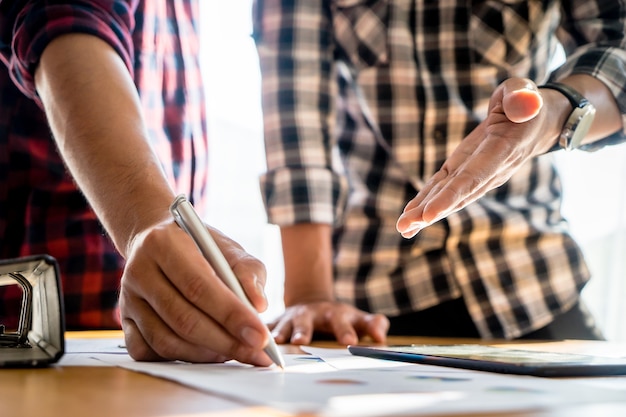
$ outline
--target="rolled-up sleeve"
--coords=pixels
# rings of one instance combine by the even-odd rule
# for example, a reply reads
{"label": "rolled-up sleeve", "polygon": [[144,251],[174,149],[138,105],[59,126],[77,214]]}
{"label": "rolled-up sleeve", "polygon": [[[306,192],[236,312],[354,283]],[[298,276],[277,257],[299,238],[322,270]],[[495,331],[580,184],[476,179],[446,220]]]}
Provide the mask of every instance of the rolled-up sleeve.
{"label": "rolled-up sleeve", "polygon": [[586,150],[597,150],[607,145],[626,142],[626,0],[604,1],[576,0],[564,0],[563,15],[560,35],[566,54],[566,62],[552,74],[552,79],[558,80],[575,73],[589,74],[602,81],[612,93],[622,115],[622,130],[611,136],[585,147]]}
{"label": "rolled-up sleeve", "polygon": [[94,35],[111,45],[118,53],[131,73],[133,69],[133,52],[132,32],[134,25],[134,12],[137,0],[120,1],[122,0],[60,1],[56,0],[40,1],[23,1],[18,0],[13,2],[3,1],[0,7],[0,16],[3,60],[9,68],[12,77],[18,88],[31,98],[38,101],[34,82],[34,74],[44,49],[55,38],[68,33],[82,33]]}
{"label": "rolled-up sleeve", "polygon": [[345,179],[334,164],[332,129],[334,122],[333,106],[335,97],[333,78],[333,58],[334,44],[329,0],[312,0],[288,2],[276,0],[260,0],[255,3],[254,22],[254,31],[262,74],[262,94],[267,165],[267,173],[261,177],[261,190],[270,222],[279,225],[289,225],[299,223],[335,223],[341,215],[347,190]]}

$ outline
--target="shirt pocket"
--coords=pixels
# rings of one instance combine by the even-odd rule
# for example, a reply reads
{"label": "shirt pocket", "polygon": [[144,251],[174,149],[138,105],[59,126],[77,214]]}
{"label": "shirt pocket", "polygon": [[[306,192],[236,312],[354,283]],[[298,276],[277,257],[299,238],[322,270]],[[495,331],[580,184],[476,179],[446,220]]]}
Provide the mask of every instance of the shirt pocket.
{"label": "shirt pocket", "polygon": [[337,47],[337,58],[349,61],[357,70],[375,66],[386,65],[388,61],[388,27],[390,8],[390,0],[335,0],[333,6],[333,25]]}
{"label": "shirt pocket", "polygon": [[515,76],[519,69],[528,68],[531,64],[533,52],[537,47],[537,41],[542,36],[547,34],[546,9],[552,1],[548,0],[481,0],[472,2],[469,20],[469,42],[473,58],[474,64],[494,66]]}

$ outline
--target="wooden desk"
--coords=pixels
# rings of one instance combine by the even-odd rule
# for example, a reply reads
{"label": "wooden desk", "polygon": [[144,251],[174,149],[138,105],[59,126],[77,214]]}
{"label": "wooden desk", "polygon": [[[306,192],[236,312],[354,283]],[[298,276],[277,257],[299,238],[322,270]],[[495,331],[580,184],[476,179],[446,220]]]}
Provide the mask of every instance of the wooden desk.
{"label": "wooden desk", "polygon": [[[44,369],[10,369],[0,370],[0,417],[146,417],[150,416],[177,417],[287,417],[283,413],[264,407],[251,407],[226,398],[195,390],[176,383],[115,367],[94,367],[57,366]],[[568,407],[538,412],[491,415],[495,417],[587,417],[591,416],[622,417],[626,414],[626,402],[618,404],[602,404]],[[390,338],[389,343],[449,343],[455,341],[412,338]],[[93,336],[104,337],[120,337],[120,332],[89,332],[85,333],[68,333],[68,338]],[[327,347],[338,346],[332,343],[324,342],[315,345]],[[281,346],[286,352],[299,348],[291,346]]]}

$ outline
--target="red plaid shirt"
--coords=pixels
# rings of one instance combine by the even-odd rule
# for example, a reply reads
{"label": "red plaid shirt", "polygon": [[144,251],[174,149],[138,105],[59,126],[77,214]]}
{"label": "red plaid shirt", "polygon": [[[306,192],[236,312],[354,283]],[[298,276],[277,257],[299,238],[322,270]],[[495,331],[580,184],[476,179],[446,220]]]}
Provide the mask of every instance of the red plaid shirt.
{"label": "red plaid shirt", "polygon": [[[0,58],[5,65],[0,65],[0,259],[45,253],[57,258],[61,270],[67,328],[71,329],[118,328],[117,297],[123,262],[91,209],[65,169],[49,131],[45,115],[38,105],[33,79],[35,69],[42,51],[53,38],[71,32],[89,33],[106,41],[119,53],[135,80],[143,105],[152,144],[174,189],[190,196],[198,210],[204,209],[207,183],[207,144],[203,91],[199,67],[198,16],[198,0],[108,0],[52,1],[0,0]],[[19,310],[17,286],[0,288],[0,323],[11,325],[10,316]]]}

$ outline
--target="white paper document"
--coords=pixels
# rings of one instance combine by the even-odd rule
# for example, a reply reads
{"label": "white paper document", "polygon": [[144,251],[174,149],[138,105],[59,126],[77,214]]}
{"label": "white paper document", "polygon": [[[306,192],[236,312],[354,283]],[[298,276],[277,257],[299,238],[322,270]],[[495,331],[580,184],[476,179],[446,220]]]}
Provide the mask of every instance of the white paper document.
{"label": "white paper document", "polygon": [[234,361],[221,364],[191,364],[182,362],[152,363],[133,361],[118,343],[109,339],[100,349],[94,345],[102,342],[92,340],[83,342],[70,340],[64,364],[85,363],[85,358],[171,380],[198,389],[236,399],[247,405],[266,405],[287,413],[309,413],[327,417],[406,415],[423,415],[502,412],[520,411],[594,402],[619,402],[626,400],[626,391],[580,384],[580,380],[553,379],[508,375],[389,361],[353,356],[345,349],[328,349],[304,347],[306,354],[285,354],[286,369],[254,367]]}

